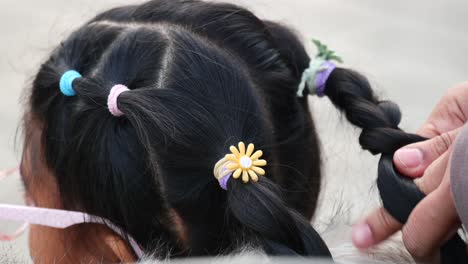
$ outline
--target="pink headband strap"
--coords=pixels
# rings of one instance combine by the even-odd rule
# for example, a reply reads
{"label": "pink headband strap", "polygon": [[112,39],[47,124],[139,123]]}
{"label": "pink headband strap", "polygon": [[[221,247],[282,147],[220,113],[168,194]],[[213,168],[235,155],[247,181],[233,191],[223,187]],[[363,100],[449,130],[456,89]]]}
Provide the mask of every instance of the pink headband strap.
{"label": "pink headband strap", "polygon": [[124,85],[119,84],[114,86],[113,86],[110,92],[108,99],[108,108],[111,114],[116,117],[119,117],[124,115],[124,113],[119,109],[118,104],[118,97],[123,93],[129,91],[129,88]]}
{"label": "pink headband strap", "polygon": [[[39,225],[63,229],[75,225],[85,223],[89,223],[104,224],[123,238],[128,240],[132,248],[139,259],[144,255],[142,249],[134,239],[117,226],[110,221],[106,219],[80,212],[61,210],[57,209],[41,208],[33,206],[27,206],[3,204],[0,203],[0,219],[8,221],[19,222],[23,222],[24,224],[12,234],[5,234],[0,231],[0,241],[10,241],[23,234],[29,225],[30,224]],[[0,171],[0,181],[16,172],[19,172],[19,168],[16,167],[11,169],[3,171]],[[26,200],[27,205],[34,205],[30,200]]]}
{"label": "pink headband strap", "polygon": [[[131,246],[138,258],[141,258],[144,254],[141,248],[135,240],[118,227],[106,219],[80,212],[60,210],[56,209],[42,208],[16,205],[0,204],[0,219],[10,221],[21,222],[25,222],[29,224],[39,225],[63,229],[75,225],[85,223],[90,223],[103,224],[107,226],[123,238],[128,238]],[[10,236],[0,233],[0,240],[9,240],[13,239],[23,232],[28,227],[25,223],[20,229]]]}

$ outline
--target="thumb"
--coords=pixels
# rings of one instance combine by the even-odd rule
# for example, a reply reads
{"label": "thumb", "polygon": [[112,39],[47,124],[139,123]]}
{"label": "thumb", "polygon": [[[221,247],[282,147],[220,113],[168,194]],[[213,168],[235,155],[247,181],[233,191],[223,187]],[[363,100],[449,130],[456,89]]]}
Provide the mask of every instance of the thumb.
{"label": "thumb", "polygon": [[429,140],[408,145],[395,152],[393,160],[395,166],[398,171],[404,175],[411,177],[419,177],[423,175],[425,170],[431,163],[442,155],[448,150],[455,140],[459,133],[461,128],[457,128],[457,129],[444,133]]}

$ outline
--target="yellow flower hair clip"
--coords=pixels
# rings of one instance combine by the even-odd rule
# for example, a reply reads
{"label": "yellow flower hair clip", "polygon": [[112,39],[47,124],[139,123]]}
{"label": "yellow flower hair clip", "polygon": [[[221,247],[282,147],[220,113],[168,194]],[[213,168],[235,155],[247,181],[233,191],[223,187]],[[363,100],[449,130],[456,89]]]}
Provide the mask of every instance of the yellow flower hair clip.
{"label": "yellow flower hair clip", "polygon": [[260,159],[263,154],[262,150],[258,150],[254,153],[255,148],[253,144],[249,144],[247,148],[243,142],[240,142],[237,149],[234,145],[230,147],[231,154],[228,154],[215,165],[214,174],[216,178],[219,180],[222,188],[225,189],[227,182],[222,182],[223,178],[233,172],[233,178],[238,179],[242,174],[242,180],[244,183],[248,183],[250,179],[255,182],[257,182],[259,178],[258,175],[262,176],[265,175],[265,170],[259,167],[267,166],[267,160]]}

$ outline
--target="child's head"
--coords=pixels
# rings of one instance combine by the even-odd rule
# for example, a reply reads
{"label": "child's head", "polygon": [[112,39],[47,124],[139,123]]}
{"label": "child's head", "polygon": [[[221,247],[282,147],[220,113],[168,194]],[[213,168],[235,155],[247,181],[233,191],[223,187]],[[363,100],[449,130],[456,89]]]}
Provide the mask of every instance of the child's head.
{"label": "child's head", "polygon": [[[26,140],[22,169],[29,195],[37,206],[80,211],[109,219],[137,241],[146,252],[161,256],[208,255],[227,253],[242,246],[262,247],[274,254],[284,254],[285,247],[304,255],[327,254],[324,250],[316,250],[302,241],[301,236],[315,236],[312,230],[297,230],[306,221],[286,209],[291,207],[309,219],[313,214],[319,190],[320,174],[318,142],[305,99],[297,99],[296,93],[302,72],[308,65],[309,59],[301,44],[290,31],[275,23],[261,21],[251,13],[237,6],[190,1],[165,0],[114,9],[99,15],[76,31],[58,47],[40,69],[34,82],[25,119]],[[31,252],[35,258],[61,257],[68,248],[71,257],[78,247],[83,258],[86,250],[100,257],[102,249],[115,247],[121,251],[125,242],[101,226],[83,225],[65,231],[36,227],[31,230]],[[213,165],[241,141],[254,143],[268,161],[267,175],[254,185],[231,180],[229,192],[222,190],[213,176]],[[132,90],[119,96],[118,105],[124,116],[116,118],[108,112],[107,101],[110,90],[115,84],[123,84]],[[77,96],[67,97],[59,89],[60,78],[67,70],[75,70],[83,76],[72,83]],[[297,217],[302,222],[295,227],[288,222]],[[316,248],[322,248],[320,239]],[[48,240],[47,250],[43,238]]]}
{"label": "child's head", "polygon": [[[37,206],[85,212],[111,221],[137,242],[146,253],[159,257],[176,257],[227,254],[244,249],[257,249],[272,255],[331,256],[324,243],[308,223],[315,210],[320,184],[320,166],[319,143],[310,114],[306,97],[296,97],[303,71],[309,66],[310,59],[298,38],[288,29],[276,23],[260,20],[249,11],[234,5],[185,0],[157,0],[140,5],[121,7],[102,13],[76,31],[58,47],[40,69],[34,82],[24,120],[26,135],[22,169],[28,195]],[[65,256],[65,260],[130,260],[134,257],[126,236],[121,237],[102,225],[84,224],[63,230],[35,227],[31,230],[30,243],[33,259],[49,261]],[[382,127],[397,128],[399,111],[393,104],[377,102],[367,81],[355,72],[336,68],[327,84],[327,94],[352,122],[364,128]],[[241,180],[229,179],[227,191],[222,189],[213,174],[214,165],[229,152],[229,147],[241,142],[252,143],[264,152],[266,175],[257,182],[244,184]],[[117,117],[110,114],[107,103],[111,89],[120,83],[131,90],[118,96],[117,105],[124,116]],[[58,89],[64,73],[71,70],[83,75],[72,82],[76,96],[66,96]],[[373,134],[360,138],[363,144],[376,142]]]}

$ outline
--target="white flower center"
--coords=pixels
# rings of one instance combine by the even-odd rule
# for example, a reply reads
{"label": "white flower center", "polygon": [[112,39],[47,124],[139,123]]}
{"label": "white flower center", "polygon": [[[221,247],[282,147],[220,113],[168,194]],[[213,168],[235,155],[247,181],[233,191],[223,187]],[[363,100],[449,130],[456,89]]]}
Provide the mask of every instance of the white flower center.
{"label": "white flower center", "polygon": [[251,167],[253,163],[251,159],[252,158],[250,158],[246,156],[242,156],[244,157],[240,158],[240,164],[242,168],[247,169]]}

